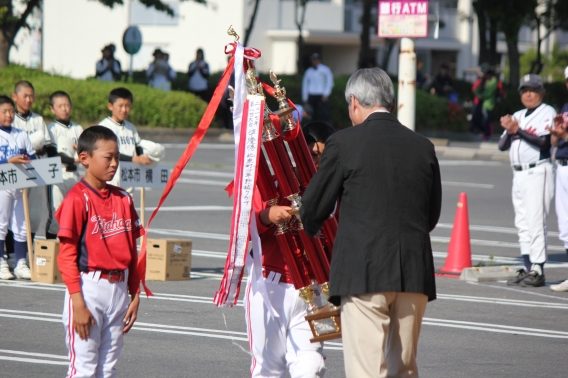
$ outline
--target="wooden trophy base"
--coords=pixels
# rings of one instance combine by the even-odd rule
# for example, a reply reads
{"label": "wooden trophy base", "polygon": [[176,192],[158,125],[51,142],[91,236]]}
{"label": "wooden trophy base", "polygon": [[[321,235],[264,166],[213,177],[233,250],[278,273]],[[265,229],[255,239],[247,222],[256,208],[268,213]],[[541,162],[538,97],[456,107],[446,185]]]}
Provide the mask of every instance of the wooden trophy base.
{"label": "wooden trophy base", "polygon": [[[305,318],[309,323],[312,333],[315,336],[309,341],[313,343],[326,341],[340,338],[342,337],[340,315],[340,308],[336,308],[332,310],[329,307],[329,303],[326,306],[319,308],[317,312],[306,316]],[[331,330],[324,332],[318,329],[318,324],[326,324]]]}

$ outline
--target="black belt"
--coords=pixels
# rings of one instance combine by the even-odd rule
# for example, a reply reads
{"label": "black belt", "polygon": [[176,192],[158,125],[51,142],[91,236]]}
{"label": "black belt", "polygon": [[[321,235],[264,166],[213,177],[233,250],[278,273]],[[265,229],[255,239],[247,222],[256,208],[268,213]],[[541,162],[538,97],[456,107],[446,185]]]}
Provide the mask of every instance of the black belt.
{"label": "black belt", "polygon": [[[516,171],[523,171],[523,170],[523,165],[513,165],[513,169]],[[533,168],[537,166],[537,163],[530,163],[527,168],[524,168],[525,169],[529,169]]]}
{"label": "black belt", "polygon": [[568,164],[568,159],[566,158],[557,158],[556,160],[557,164],[563,166],[567,166]]}

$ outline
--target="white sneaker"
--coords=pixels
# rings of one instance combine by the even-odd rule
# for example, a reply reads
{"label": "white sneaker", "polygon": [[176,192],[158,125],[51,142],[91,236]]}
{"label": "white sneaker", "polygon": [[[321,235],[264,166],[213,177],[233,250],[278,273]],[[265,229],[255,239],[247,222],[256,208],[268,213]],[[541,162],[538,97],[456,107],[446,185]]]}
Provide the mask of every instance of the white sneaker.
{"label": "white sneaker", "polygon": [[554,291],[560,292],[564,292],[568,291],[568,280],[565,280],[565,281],[559,284],[554,285],[550,285],[550,289]]}
{"label": "white sneaker", "polygon": [[7,262],[4,258],[0,258],[0,280],[9,280],[14,279],[14,277],[10,271],[9,266]]}
{"label": "white sneaker", "polygon": [[23,258],[18,261],[14,271],[15,276],[19,279],[22,279],[31,280],[31,273],[29,267],[27,266],[26,259]]}

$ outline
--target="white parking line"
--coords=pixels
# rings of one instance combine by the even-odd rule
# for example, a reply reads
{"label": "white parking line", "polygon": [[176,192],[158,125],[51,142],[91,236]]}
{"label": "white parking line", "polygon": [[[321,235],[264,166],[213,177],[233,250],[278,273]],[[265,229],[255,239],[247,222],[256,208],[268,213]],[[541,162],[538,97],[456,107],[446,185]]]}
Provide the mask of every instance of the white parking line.
{"label": "white parking line", "polygon": [[1,356],[0,354],[0,360],[6,360],[12,362],[20,362],[33,363],[40,364],[61,365],[69,365],[69,362],[65,361],[56,361],[39,359],[25,358],[10,356]]}
{"label": "white parking line", "polygon": [[[231,206],[163,206],[160,208],[160,212],[177,212],[190,211],[194,212],[199,211],[232,211],[233,207]],[[155,210],[155,207],[145,207],[145,211],[151,211]],[[140,211],[140,208],[136,208],[137,211]]]}
{"label": "white parking line", "polygon": [[[496,233],[517,235],[518,231],[516,228],[501,227],[493,226],[473,225],[469,226],[470,231],[478,231]],[[436,227],[437,228],[449,229],[453,229],[453,224],[442,223],[438,223]],[[558,237],[560,232],[555,231],[548,231],[548,237]]]}
{"label": "white parking line", "polygon": [[14,354],[24,356],[29,356],[40,357],[56,359],[68,360],[68,356],[66,355],[57,355],[41,353],[36,353],[21,351],[10,350],[0,349],[0,353],[9,354]]}
{"label": "white parking line", "polygon": [[[500,333],[564,339],[568,339],[568,332],[552,330],[487,323],[473,322],[433,318],[424,317],[423,322],[424,325],[430,325],[442,327],[455,328],[467,330],[475,330],[496,333]],[[248,341],[245,332],[178,326],[165,325],[161,324],[137,322],[132,330],[195,336],[242,341]],[[62,317],[58,314],[51,314],[54,318],[9,314],[5,313],[4,309],[0,309],[0,317],[4,317],[51,322],[55,321],[60,323],[60,319],[55,319],[55,316]],[[34,314],[33,312],[27,311],[19,311],[23,314]],[[326,349],[340,349],[333,346]]]}
{"label": "white parking line", "polygon": [[442,185],[456,187],[461,187],[468,188],[466,187],[472,188],[493,189],[495,185],[491,184],[487,184],[471,183],[461,182],[441,181]]}
{"label": "white parking line", "polygon": [[217,186],[222,187],[226,187],[229,183],[231,181],[220,181],[208,180],[194,179],[178,178],[177,182],[181,183],[199,185]]}
{"label": "white parking line", "polygon": [[171,235],[184,237],[189,238],[198,238],[216,240],[220,240],[229,241],[230,239],[229,234],[224,234],[210,233],[190,231],[181,230],[163,229],[150,228],[148,233],[154,233],[164,235]]}
{"label": "white parking line", "polygon": [[[202,149],[203,150],[207,149],[212,150],[216,150],[220,149],[227,150],[234,150],[234,144],[222,144],[206,143],[203,143],[199,144],[198,149]],[[169,148],[184,149],[186,148],[188,144],[180,143],[164,143],[162,144],[165,148]]]}
{"label": "white parking line", "polygon": [[[509,248],[520,249],[519,243],[507,242],[496,241],[490,240],[470,239],[471,245],[482,246],[496,247],[503,248]],[[446,244],[450,242],[450,237],[445,237],[431,236],[431,242],[436,243],[442,243]],[[552,246],[550,245],[546,248],[550,251],[565,251],[565,248],[560,246]]]}
{"label": "white parking line", "polygon": [[217,177],[224,178],[233,179],[234,175],[233,173],[223,172],[208,171],[196,170],[186,169],[182,171],[182,174],[189,175],[196,175],[200,176]]}

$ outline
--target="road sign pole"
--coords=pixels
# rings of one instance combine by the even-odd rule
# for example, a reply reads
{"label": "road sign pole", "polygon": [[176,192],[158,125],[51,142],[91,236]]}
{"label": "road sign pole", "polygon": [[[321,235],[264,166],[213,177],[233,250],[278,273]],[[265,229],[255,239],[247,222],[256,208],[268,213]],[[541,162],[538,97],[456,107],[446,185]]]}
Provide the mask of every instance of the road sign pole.
{"label": "road sign pole", "polygon": [[26,231],[27,244],[29,260],[29,266],[32,278],[32,280],[34,279],[35,265],[35,258],[33,250],[33,243],[32,238],[31,225],[29,213],[29,198],[28,200],[29,193],[29,189],[24,187],[23,192],[23,198],[24,212]]}
{"label": "road sign pole", "polygon": [[129,77],[132,77],[133,75],[133,54],[130,54],[130,62],[129,73]]}
{"label": "road sign pole", "polygon": [[402,38],[399,59],[399,74],[398,97],[398,118],[399,122],[412,130],[415,130],[416,89],[416,57],[413,40],[409,38]]}

